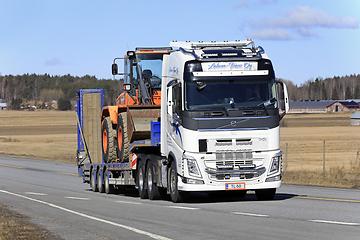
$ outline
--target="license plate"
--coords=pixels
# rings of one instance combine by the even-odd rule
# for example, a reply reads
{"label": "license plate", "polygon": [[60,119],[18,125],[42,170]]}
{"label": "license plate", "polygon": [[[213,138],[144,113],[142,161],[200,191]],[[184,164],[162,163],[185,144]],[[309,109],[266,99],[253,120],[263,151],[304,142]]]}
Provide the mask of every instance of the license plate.
{"label": "license plate", "polygon": [[225,190],[245,190],[245,183],[228,183],[226,184],[225,185]]}

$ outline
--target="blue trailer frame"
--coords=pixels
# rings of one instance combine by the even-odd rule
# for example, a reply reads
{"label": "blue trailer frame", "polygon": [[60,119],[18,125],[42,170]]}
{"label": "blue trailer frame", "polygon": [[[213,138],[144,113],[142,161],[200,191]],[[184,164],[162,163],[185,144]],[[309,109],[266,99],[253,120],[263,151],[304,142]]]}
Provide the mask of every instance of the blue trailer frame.
{"label": "blue trailer frame", "polygon": [[[101,184],[104,184],[104,169],[107,169],[109,173],[109,171],[123,172],[128,171],[135,171],[131,166],[129,162],[122,163],[118,162],[114,163],[105,163],[102,157],[102,163],[80,163],[80,165],[78,160],[78,175],[83,178],[83,183],[90,183],[91,179],[90,177],[91,171],[93,171],[94,177],[93,181],[98,182],[98,172],[100,170]],[[83,139],[82,132],[83,134],[83,110],[83,94],[88,93],[101,93],[101,108],[103,108],[103,89],[81,89],[77,91],[78,100],[77,101],[77,114],[79,122],[77,127],[78,151],[78,155],[80,151],[81,152],[85,153],[86,149],[86,144]],[[151,139],[146,139],[142,140],[134,141],[129,148],[130,153],[134,147],[142,146],[140,147],[159,147],[160,144],[161,128],[160,122],[155,122],[151,121]],[[128,185],[135,185],[135,182],[133,180],[132,184],[125,184]],[[110,176],[107,176],[109,181]],[[101,139],[98,140],[101,141]]]}

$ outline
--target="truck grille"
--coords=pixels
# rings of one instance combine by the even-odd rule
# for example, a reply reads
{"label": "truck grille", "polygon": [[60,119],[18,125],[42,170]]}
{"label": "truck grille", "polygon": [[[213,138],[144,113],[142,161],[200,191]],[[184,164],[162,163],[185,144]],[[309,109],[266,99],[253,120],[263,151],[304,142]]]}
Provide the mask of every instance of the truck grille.
{"label": "truck grille", "polygon": [[251,159],[253,158],[252,151],[242,150],[244,151],[216,151],[216,160],[243,160]]}
{"label": "truck grille", "polygon": [[243,165],[252,165],[253,163],[253,161],[251,160],[238,160],[236,161],[216,161],[216,167],[218,168],[220,166],[233,166],[234,169],[235,167],[236,166],[241,167]]}

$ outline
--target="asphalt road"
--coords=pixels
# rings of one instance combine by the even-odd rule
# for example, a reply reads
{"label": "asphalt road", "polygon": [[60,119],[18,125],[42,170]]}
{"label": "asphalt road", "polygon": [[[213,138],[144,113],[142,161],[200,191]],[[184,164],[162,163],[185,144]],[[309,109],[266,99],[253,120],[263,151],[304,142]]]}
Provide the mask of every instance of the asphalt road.
{"label": "asphalt road", "polygon": [[129,190],[124,194],[113,194],[109,195],[92,192],[88,184],[83,184],[81,178],[77,177],[77,168],[75,164],[6,157],[0,156],[0,203],[8,206],[13,210],[30,217],[32,222],[40,225],[64,239],[248,239],[360,239],[360,190],[354,190],[283,185],[278,191],[274,201],[257,201],[255,195],[251,192],[244,198],[213,196],[201,193],[193,194],[189,203],[175,204],[168,200],[149,201],[138,198],[135,190]]}

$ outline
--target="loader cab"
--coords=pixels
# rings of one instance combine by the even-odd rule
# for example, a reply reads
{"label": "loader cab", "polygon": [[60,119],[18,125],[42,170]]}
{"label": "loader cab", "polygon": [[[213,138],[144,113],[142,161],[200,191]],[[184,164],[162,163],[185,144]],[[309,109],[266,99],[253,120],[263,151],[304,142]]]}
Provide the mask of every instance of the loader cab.
{"label": "loader cab", "polygon": [[[162,48],[138,48],[134,51],[128,51],[124,59],[124,92],[120,94],[116,102],[123,105],[134,105],[141,104],[142,100],[141,92],[147,91],[152,100],[153,104],[160,105],[161,99],[161,84],[162,72],[163,58],[164,54],[169,54],[172,49],[171,47],[166,47]],[[121,75],[117,73],[117,65],[115,65],[115,71],[113,71],[113,75]],[[127,103],[125,95],[132,97]],[[140,82],[145,82],[145,89],[144,84],[140,84]]]}
{"label": "loader cab", "polygon": [[146,79],[151,85],[157,91],[161,89],[162,65],[163,53],[149,53],[139,52],[128,58],[124,62],[125,66],[124,67],[126,75],[124,83],[131,84],[131,93],[134,97],[136,94],[136,90],[138,90],[138,81],[142,78]]}

